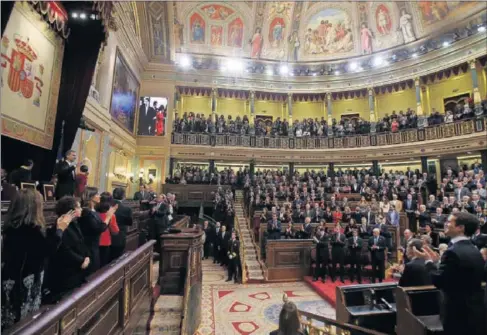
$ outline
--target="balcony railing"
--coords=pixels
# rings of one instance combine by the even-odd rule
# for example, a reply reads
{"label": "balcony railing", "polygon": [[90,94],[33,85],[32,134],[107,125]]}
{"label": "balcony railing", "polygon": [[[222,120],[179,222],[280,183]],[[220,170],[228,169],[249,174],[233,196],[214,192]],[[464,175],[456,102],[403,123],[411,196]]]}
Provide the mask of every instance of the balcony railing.
{"label": "balcony railing", "polygon": [[432,126],[421,129],[410,129],[397,132],[380,133],[360,135],[351,135],[340,137],[293,137],[271,136],[240,135],[228,134],[205,134],[183,133],[172,133],[171,142],[177,145],[195,145],[224,147],[245,147],[279,149],[315,149],[354,148],[403,144],[462,136],[485,131],[487,127],[487,117],[479,118]]}

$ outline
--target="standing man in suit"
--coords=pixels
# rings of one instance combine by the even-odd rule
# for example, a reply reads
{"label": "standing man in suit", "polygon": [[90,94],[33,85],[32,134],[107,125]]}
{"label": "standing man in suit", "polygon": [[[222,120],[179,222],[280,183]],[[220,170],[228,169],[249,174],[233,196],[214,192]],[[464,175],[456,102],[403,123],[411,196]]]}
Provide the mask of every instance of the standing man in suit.
{"label": "standing man in suit", "polygon": [[227,254],[230,237],[230,233],[226,231],[226,226],[223,225],[217,237],[219,246],[220,254],[220,264],[221,266],[228,265],[228,256]]}
{"label": "standing man in suit", "polygon": [[228,275],[227,282],[232,280],[232,276],[235,283],[238,283],[238,277],[242,275],[238,270],[239,268],[238,263],[240,263],[240,252],[239,254],[240,242],[236,238],[236,233],[234,230],[231,235],[231,239],[228,242],[228,249],[227,253],[228,261]]}
{"label": "standing man in suit", "polygon": [[479,250],[471,243],[470,238],[478,228],[479,222],[476,217],[469,213],[460,212],[451,214],[444,233],[451,238],[451,245],[443,254],[439,263],[439,255],[426,246],[423,253],[416,251],[416,255],[425,259],[428,268],[431,272],[433,285],[443,292],[443,300],[441,318],[445,335],[467,334],[474,335],[485,335],[487,331],[485,317],[484,293],[482,289],[481,284],[485,277],[485,263]]}
{"label": "standing man in suit", "polygon": [[385,267],[385,256],[386,242],[384,237],[380,235],[380,228],[373,228],[373,236],[369,240],[368,244],[368,248],[371,254],[371,262],[373,275],[372,279],[372,283],[375,283],[377,279],[381,283],[383,279]]}
{"label": "standing man in suit", "polygon": [[412,232],[408,229],[406,229],[403,234],[404,237],[399,248],[403,255],[403,264],[407,264],[408,261],[409,263],[409,259],[407,253],[407,249],[408,243],[412,240],[413,236]]}
{"label": "standing man in suit", "polygon": [[332,274],[331,272],[332,277],[332,281],[335,282],[336,274],[336,264],[339,263],[339,268],[340,274],[339,272],[341,282],[344,283],[344,266],[345,254],[346,236],[340,232],[340,228],[336,228],[335,233],[332,237],[331,241],[332,249]]}
{"label": "standing man in suit", "polygon": [[405,210],[408,220],[409,230],[410,228],[411,232],[416,233],[417,229],[417,220],[416,216],[417,206],[417,202],[413,199],[411,194],[408,194],[404,206]]}
{"label": "standing man in suit", "polygon": [[348,246],[350,258],[350,279],[353,283],[356,274],[356,276],[359,284],[363,283],[362,282],[361,275],[361,252],[363,244],[362,238],[358,236],[358,230],[353,228],[352,235],[348,240]]}
{"label": "standing man in suit", "polygon": [[148,193],[146,190],[146,189],[145,185],[141,184],[139,187],[139,191],[135,192],[134,196],[134,200],[139,200],[141,206],[140,210],[146,210],[150,209],[149,201],[150,197],[149,191]]}
{"label": "standing man in suit", "polygon": [[330,256],[329,255],[329,243],[330,239],[326,232],[324,228],[321,228],[318,233],[315,241],[317,241],[316,250],[316,262],[313,276],[313,280],[317,281],[319,276],[321,276],[323,284],[326,280],[327,269],[329,265]]}
{"label": "standing man in suit", "polygon": [[213,230],[211,236],[211,242],[213,246],[213,255],[214,261],[213,259],[213,264],[218,263],[219,265],[221,261],[220,258],[220,252],[219,237],[221,229],[221,225],[220,222],[216,222],[215,228]]}
{"label": "standing man in suit", "polygon": [[55,192],[56,198],[58,200],[67,195],[69,196],[73,196],[75,192],[75,182],[76,174],[75,176],[76,162],[77,156],[76,151],[72,150],[68,150],[65,155],[65,158],[61,161],[57,163],[55,170],[55,174],[57,175],[58,181]]}
{"label": "standing man in suit", "polygon": [[408,243],[406,252],[410,261],[405,264],[404,270],[400,279],[398,285],[403,287],[420,286],[431,285],[431,277],[425,265],[425,260],[421,258],[416,257],[414,252],[414,248],[419,251],[423,251],[423,241],[419,239],[411,239]]}
{"label": "standing man in suit", "polygon": [[128,228],[133,225],[132,210],[130,207],[124,205],[122,202],[125,198],[125,190],[122,188],[115,188],[113,192],[113,197],[118,207],[115,213],[117,224],[119,228],[119,233],[111,236],[111,245],[110,250],[111,256],[111,260],[115,259],[119,257],[124,253],[126,245],[126,239]]}
{"label": "standing man in suit", "polygon": [[143,97],[140,99],[139,114],[138,135],[149,135],[149,126],[151,121],[149,118],[148,114],[150,106],[150,98],[148,97]]}
{"label": "standing man in suit", "polygon": [[431,223],[431,220],[429,212],[426,210],[426,206],[424,205],[420,205],[419,208],[419,212],[416,212],[417,218],[419,223],[419,227],[424,228],[426,225]]}
{"label": "standing man in suit", "polygon": [[311,224],[311,219],[310,217],[306,217],[303,229],[304,227],[304,239],[308,239],[311,238],[312,233],[313,229],[313,227]]}
{"label": "standing man in suit", "polygon": [[281,238],[281,223],[278,219],[276,213],[274,213],[273,212],[271,221],[268,224],[267,230],[268,232],[268,239],[272,239],[277,240]]}
{"label": "standing man in suit", "polygon": [[432,226],[428,224],[428,225],[425,226],[425,235],[430,237],[432,242],[432,246],[435,248],[438,248],[439,244],[439,235],[434,230],[433,232]]}
{"label": "standing man in suit", "polygon": [[212,228],[209,225],[209,223],[206,219],[203,224],[203,229],[205,233],[205,240],[203,248],[203,259],[208,259],[210,251],[211,244],[213,240],[212,236],[213,232]]}

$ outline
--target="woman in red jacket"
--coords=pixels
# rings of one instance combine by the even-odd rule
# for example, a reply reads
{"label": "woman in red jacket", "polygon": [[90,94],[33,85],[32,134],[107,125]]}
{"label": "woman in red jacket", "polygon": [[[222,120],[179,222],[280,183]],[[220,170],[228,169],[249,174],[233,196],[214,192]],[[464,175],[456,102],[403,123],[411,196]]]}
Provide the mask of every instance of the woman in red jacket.
{"label": "woman in red jacket", "polygon": [[[111,259],[110,255],[111,237],[112,234],[119,234],[119,228],[117,224],[116,217],[114,214],[111,218],[107,229],[101,234],[100,239],[99,247],[100,255],[100,265],[103,266],[110,263]],[[112,195],[108,192],[103,192],[100,196],[100,202],[97,210],[103,222],[106,218],[108,210],[113,206],[118,207],[114,202]]]}

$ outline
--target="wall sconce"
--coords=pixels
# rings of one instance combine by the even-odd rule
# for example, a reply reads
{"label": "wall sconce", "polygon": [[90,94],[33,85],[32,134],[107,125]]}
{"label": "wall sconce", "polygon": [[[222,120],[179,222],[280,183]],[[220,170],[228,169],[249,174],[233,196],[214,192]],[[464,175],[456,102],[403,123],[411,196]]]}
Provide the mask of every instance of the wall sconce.
{"label": "wall sconce", "polygon": [[131,183],[134,183],[134,175],[131,171],[131,173],[128,173],[127,177],[128,177]]}
{"label": "wall sconce", "polygon": [[[147,184],[149,185],[153,183],[155,179],[155,177],[151,174],[148,175],[148,180],[147,182],[144,178],[144,170],[142,167],[139,171],[139,183],[140,185]],[[133,177],[132,178],[133,180]]]}

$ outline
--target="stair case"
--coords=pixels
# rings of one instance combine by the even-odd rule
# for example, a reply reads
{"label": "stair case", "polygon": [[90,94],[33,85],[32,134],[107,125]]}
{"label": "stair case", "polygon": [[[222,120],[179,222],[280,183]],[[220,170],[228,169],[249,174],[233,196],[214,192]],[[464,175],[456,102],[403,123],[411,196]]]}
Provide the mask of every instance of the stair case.
{"label": "stair case", "polygon": [[244,210],[244,205],[243,192],[237,189],[235,197],[236,198],[235,205],[235,224],[241,236],[244,252],[245,271],[247,274],[247,280],[243,282],[252,283],[260,283],[265,282],[264,270],[264,266],[258,257],[259,253],[251,235],[252,233],[249,228],[249,225]]}

